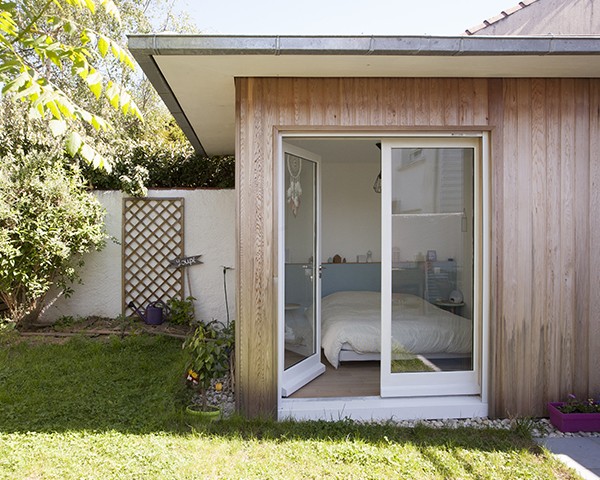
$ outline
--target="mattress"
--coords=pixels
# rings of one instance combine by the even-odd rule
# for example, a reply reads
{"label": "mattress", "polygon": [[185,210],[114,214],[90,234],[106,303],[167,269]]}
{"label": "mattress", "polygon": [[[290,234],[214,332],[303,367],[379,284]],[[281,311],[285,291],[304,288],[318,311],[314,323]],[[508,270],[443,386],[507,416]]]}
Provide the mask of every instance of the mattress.
{"label": "mattress", "polygon": [[[472,321],[439,308],[419,297],[414,295],[400,293],[392,295],[392,345],[395,350],[417,354],[470,354],[472,349]],[[321,313],[321,342],[324,353],[330,364],[337,369],[339,365],[339,356],[341,349],[350,346],[357,354],[380,353],[381,335],[380,292],[337,292],[322,298]]]}

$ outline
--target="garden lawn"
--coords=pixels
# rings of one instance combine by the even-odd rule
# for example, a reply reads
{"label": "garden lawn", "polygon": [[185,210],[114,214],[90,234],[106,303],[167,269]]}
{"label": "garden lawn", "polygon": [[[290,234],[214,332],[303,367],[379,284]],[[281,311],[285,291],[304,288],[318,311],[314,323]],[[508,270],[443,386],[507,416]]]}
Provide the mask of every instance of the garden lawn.
{"label": "garden lawn", "polygon": [[122,339],[92,340],[77,338],[63,344],[0,341],[0,479],[28,478],[43,479],[100,479],[283,478],[395,478],[444,479],[451,478],[527,479],[577,478],[526,436],[515,431],[459,429],[398,428],[391,424],[358,424],[350,421],[332,422],[279,422],[236,418],[205,425],[186,418],[183,409],[189,395],[184,386],[181,341],[163,337],[135,336]]}

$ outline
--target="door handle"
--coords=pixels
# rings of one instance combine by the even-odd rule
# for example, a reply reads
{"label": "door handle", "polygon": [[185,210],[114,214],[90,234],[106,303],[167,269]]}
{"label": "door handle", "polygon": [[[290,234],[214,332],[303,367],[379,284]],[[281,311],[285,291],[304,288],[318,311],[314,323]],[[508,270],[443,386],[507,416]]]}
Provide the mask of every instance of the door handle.
{"label": "door handle", "polygon": [[322,265],[319,265],[318,270],[319,274],[319,278],[322,278],[322,270],[326,269],[327,268]]}

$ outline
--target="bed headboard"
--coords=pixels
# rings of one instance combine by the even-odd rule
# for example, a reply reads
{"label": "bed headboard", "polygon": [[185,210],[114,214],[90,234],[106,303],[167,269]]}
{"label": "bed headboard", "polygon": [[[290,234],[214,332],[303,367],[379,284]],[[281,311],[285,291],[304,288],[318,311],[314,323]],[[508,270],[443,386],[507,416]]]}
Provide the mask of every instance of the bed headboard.
{"label": "bed headboard", "polygon": [[[323,297],[338,291],[381,291],[381,263],[329,263],[323,264],[321,288]],[[410,293],[419,296],[423,296],[425,278],[423,270],[419,268],[395,270],[392,273],[392,287],[394,292]],[[287,302],[302,303],[301,300],[306,293],[306,288],[310,288],[307,281],[304,268],[299,264],[286,264],[286,296]]]}

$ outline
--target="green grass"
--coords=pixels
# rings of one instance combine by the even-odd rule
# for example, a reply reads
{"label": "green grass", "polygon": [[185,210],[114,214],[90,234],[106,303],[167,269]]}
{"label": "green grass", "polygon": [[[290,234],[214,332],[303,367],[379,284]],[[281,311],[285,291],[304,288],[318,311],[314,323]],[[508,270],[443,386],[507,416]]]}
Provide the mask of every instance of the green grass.
{"label": "green grass", "polygon": [[421,425],[413,429],[399,428],[390,423],[381,425],[340,422],[280,422],[235,418],[210,424],[192,423],[182,412],[187,399],[182,379],[181,341],[157,337],[138,336],[106,341],[75,339],[63,345],[33,345],[29,342],[0,344],[0,479],[28,478],[43,479],[113,479],[267,478],[288,479],[321,478],[392,478],[443,479],[447,478],[532,479],[573,478],[565,468],[552,459],[525,434],[513,431],[458,429],[434,430]]}

